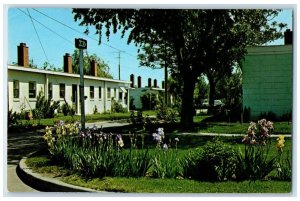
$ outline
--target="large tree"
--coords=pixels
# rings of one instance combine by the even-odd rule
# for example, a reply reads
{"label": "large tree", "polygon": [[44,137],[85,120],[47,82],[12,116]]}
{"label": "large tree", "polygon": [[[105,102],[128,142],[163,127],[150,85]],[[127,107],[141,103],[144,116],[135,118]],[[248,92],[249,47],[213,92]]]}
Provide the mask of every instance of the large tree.
{"label": "large tree", "polygon": [[241,59],[246,52],[246,46],[249,44],[256,44],[273,40],[282,35],[277,31],[278,23],[268,24],[269,20],[279,13],[275,10],[213,10],[209,9],[203,10],[191,9],[193,10],[179,9],[73,9],[75,21],[80,20],[80,25],[87,26],[95,26],[100,41],[104,29],[108,40],[112,30],[115,34],[119,29],[124,37],[125,32],[129,32],[128,43],[133,42],[140,47],[147,45],[155,45],[161,47],[168,47],[175,58],[175,65],[171,66],[180,74],[183,84],[181,115],[181,123],[184,130],[192,127],[194,110],[193,105],[193,96],[195,87],[195,83],[200,75],[205,72],[208,67],[222,67],[214,65],[216,58],[214,54],[216,46],[219,52],[218,56],[224,57],[228,57],[228,63],[233,63]]}
{"label": "large tree", "polygon": [[[98,77],[113,78],[109,71],[110,68],[109,67],[104,61],[95,54],[91,54],[93,55],[87,55],[83,56],[83,62],[84,70],[84,74],[89,75],[90,75],[90,64],[92,60],[96,61],[97,65],[97,75]],[[77,73],[78,74],[80,73],[79,68],[79,50],[74,50],[72,57],[73,73]]]}

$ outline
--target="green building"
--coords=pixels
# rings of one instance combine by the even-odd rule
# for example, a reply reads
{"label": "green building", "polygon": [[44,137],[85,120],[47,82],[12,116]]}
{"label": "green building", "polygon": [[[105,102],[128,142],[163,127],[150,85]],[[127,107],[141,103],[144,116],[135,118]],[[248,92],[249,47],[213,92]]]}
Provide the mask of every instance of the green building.
{"label": "green building", "polygon": [[243,66],[243,108],[250,108],[250,120],[256,120],[261,114],[270,112],[275,113],[277,117],[281,117],[281,116],[292,112],[292,101],[293,97],[292,93],[293,89],[293,50],[291,42],[289,45],[249,47]]}

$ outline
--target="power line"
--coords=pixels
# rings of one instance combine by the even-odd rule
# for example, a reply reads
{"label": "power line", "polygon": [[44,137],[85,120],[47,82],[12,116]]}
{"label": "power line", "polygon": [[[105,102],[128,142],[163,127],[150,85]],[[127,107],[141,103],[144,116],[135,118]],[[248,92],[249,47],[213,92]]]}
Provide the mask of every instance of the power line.
{"label": "power line", "polygon": [[[48,15],[34,8],[31,8],[35,11],[43,15],[60,24],[74,31],[91,39],[98,42],[98,39],[96,39],[88,35],[81,32],[66,24]],[[129,53],[118,48],[114,47],[113,46],[103,42],[101,42],[105,45],[109,47],[118,51],[121,51],[128,55],[133,57],[136,58],[136,57]]]}
{"label": "power line", "polygon": [[40,39],[39,35],[37,31],[34,23],[32,18],[28,9],[27,10],[28,14],[31,20],[33,26],[36,34],[38,38],[40,44],[45,56],[48,63],[49,63],[49,61],[43,46]]}
{"label": "power line", "polygon": [[34,18],[29,16],[29,15],[22,10],[18,8],[19,12],[20,11],[35,21],[41,25],[45,28],[58,36],[64,40],[68,42],[73,45],[74,43],[71,41],[67,39],[53,30],[48,27],[39,21]]}
{"label": "power line", "polygon": [[[48,30],[61,38],[72,45],[73,45],[73,42],[71,41],[59,34],[55,31],[45,25],[41,22],[36,19],[24,11],[18,8],[19,11],[23,13],[23,14],[27,16],[32,20],[33,20],[38,23],[42,26]],[[82,34],[82,33],[71,27],[69,27],[73,30],[81,34]],[[106,63],[112,63],[117,64],[117,63],[113,61],[109,61]],[[118,52],[120,52],[124,53],[126,52],[118,49],[117,48]],[[46,55],[45,52],[44,47],[43,50],[45,55]],[[49,61],[47,57],[46,57],[48,62],[49,64]],[[40,43],[41,45],[41,40]],[[42,44],[41,46],[43,47]],[[104,61],[103,58],[102,60]],[[54,18],[53,20],[55,20]],[[40,38],[39,39],[40,41]]]}

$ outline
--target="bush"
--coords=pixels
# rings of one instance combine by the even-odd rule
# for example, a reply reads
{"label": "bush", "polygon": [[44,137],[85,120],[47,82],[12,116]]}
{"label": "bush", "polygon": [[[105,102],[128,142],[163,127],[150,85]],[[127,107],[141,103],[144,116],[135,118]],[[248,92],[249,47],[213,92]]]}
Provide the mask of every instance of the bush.
{"label": "bush", "polygon": [[20,115],[15,112],[12,111],[12,109],[8,111],[8,127],[15,126],[13,125],[18,125],[18,120],[20,120]]}
{"label": "bush", "polygon": [[274,121],[276,121],[278,119],[276,114],[274,112],[270,111],[268,112],[263,112],[259,115],[258,119],[268,119]]}
{"label": "bush", "polygon": [[35,108],[33,111],[33,116],[36,118],[53,118],[54,116],[55,110],[58,109],[59,105],[59,101],[53,101],[51,104],[51,99],[46,99],[46,98],[41,90],[37,96],[37,100]]}
{"label": "bush", "polygon": [[61,107],[62,113],[63,111],[64,116],[71,115],[72,117],[75,113],[75,111],[74,107],[71,107],[68,103],[64,103]]}
{"label": "bush", "polygon": [[144,110],[150,110],[154,108],[155,108],[158,103],[158,100],[156,95],[155,94],[145,93],[145,94],[141,96],[142,108]]}
{"label": "bush", "polygon": [[218,139],[214,139],[213,141],[209,141],[200,151],[190,153],[183,161],[184,177],[193,179],[197,180],[216,181],[221,181],[231,179],[233,175],[235,167],[235,158],[236,154],[232,147],[226,145]]}
{"label": "bush", "polygon": [[127,112],[127,108],[125,108],[122,106],[123,105],[119,103],[113,99],[112,98],[111,112],[116,113],[125,113]]}
{"label": "bush", "polygon": [[155,109],[156,109],[156,115],[157,119],[161,120],[165,120],[165,121],[173,123],[176,122],[177,114],[178,114],[177,110],[174,109],[170,107],[165,106],[163,103],[159,103],[159,105],[158,103]]}

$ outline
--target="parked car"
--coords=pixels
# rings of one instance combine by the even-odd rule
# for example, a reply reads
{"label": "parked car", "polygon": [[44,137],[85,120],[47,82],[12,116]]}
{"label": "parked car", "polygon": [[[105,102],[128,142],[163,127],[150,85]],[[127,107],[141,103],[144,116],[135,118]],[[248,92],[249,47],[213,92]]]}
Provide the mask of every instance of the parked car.
{"label": "parked car", "polygon": [[[225,105],[221,100],[214,100],[214,107],[221,107]],[[205,107],[208,107],[209,105],[208,99],[205,99],[202,105]]]}

